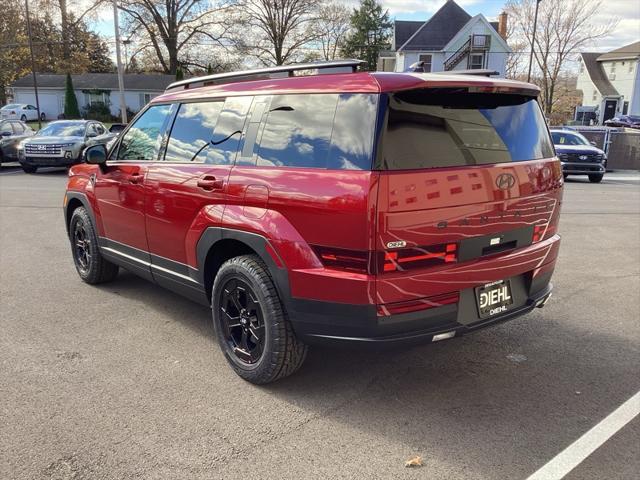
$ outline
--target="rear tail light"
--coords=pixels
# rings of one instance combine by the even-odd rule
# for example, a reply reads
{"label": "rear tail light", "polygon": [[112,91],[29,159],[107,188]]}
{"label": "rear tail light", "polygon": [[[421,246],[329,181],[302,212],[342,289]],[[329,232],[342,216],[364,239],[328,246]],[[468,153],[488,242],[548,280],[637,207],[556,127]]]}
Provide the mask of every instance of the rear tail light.
{"label": "rear tail light", "polygon": [[457,304],[459,300],[459,292],[454,292],[441,295],[414,300],[385,304],[381,304],[377,305],[377,316],[386,316],[406,313],[440,307],[446,305],[453,304]]}
{"label": "rear tail light", "polygon": [[542,240],[546,229],[548,225],[549,224],[537,224],[539,225],[534,225],[533,235],[532,239],[532,243],[536,243]]}
{"label": "rear tail light", "polygon": [[385,272],[402,271],[410,269],[434,266],[449,263],[455,263],[457,260],[457,243],[449,243],[447,244],[441,244],[424,247],[416,247],[390,251],[380,252],[378,270],[380,272]]}
{"label": "rear tail light", "polygon": [[364,251],[343,249],[319,246],[312,246],[322,263],[326,267],[341,270],[350,271],[358,273],[369,273],[370,256],[368,251]]}

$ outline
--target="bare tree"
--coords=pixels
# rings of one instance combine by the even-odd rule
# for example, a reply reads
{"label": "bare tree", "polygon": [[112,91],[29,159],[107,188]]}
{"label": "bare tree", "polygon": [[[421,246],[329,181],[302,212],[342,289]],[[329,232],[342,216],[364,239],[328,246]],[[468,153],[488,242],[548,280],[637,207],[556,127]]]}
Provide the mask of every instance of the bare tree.
{"label": "bare tree", "polygon": [[254,30],[254,35],[245,37],[239,44],[246,52],[255,52],[262,63],[267,64],[283,65],[299,53],[302,48],[317,39],[317,33],[313,27],[313,23],[317,17],[318,7],[321,2],[317,0],[244,0],[240,6],[247,27]]}
{"label": "bare tree", "polygon": [[[574,60],[579,52],[594,44],[595,40],[602,37],[615,28],[617,21],[612,19],[605,24],[596,24],[594,18],[601,6],[601,0],[545,0],[540,3],[537,26],[533,48],[535,63],[539,72],[539,78],[535,80],[542,89],[541,102],[546,115],[551,115],[556,101],[556,88],[560,76],[569,61]],[[533,34],[534,13],[536,0],[508,0],[505,8],[515,25],[514,37],[526,40],[531,46]]]}
{"label": "bare tree", "polygon": [[351,10],[345,6],[339,3],[328,3],[320,7],[317,19],[314,23],[318,40],[322,53],[323,60],[333,60],[337,57],[343,42],[350,30],[350,24]]}
{"label": "bare tree", "polygon": [[119,8],[125,13],[128,23],[127,30],[141,34],[142,38],[141,45],[148,41],[164,73],[175,74],[182,61],[180,57],[182,51],[197,44],[212,46],[226,47],[229,33],[233,23],[233,18],[230,14],[231,8],[236,2],[232,0],[120,0]]}

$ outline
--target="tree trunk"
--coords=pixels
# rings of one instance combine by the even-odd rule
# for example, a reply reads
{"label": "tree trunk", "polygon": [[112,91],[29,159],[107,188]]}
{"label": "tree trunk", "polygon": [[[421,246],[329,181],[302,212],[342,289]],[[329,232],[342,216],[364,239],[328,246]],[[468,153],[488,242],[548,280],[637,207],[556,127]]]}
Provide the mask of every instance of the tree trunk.
{"label": "tree trunk", "polygon": [[70,60],[70,53],[69,30],[69,26],[67,8],[67,0],[58,0],[61,13],[61,33],[63,45],[63,60],[67,61]]}

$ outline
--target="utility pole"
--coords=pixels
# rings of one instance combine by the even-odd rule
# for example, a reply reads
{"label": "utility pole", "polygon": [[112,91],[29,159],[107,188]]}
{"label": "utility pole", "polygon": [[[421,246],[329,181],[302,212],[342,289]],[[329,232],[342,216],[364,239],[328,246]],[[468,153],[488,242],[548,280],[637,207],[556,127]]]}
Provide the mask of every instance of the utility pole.
{"label": "utility pole", "polygon": [[127,124],[127,118],[126,105],[124,93],[124,87],[123,70],[121,58],[120,43],[119,22],[117,0],[113,0],[114,22],[116,49],[117,72],[118,76],[119,94],[119,99],[121,114],[121,120],[123,124]]}
{"label": "utility pole", "polygon": [[534,17],[534,22],[532,36],[531,48],[528,71],[527,82],[530,82],[531,78],[532,64],[534,52],[535,44],[535,38],[537,27],[538,12],[539,8],[539,4],[542,0],[536,0],[535,12]]}
{"label": "utility pole", "polygon": [[31,59],[31,65],[34,87],[36,107],[37,111],[38,119],[38,124],[40,130],[42,128],[41,117],[37,84],[37,80],[35,66],[35,62],[33,48],[31,27],[30,16],[29,11],[28,0],[25,0],[26,16],[27,25],[28,39],[29,46]]}

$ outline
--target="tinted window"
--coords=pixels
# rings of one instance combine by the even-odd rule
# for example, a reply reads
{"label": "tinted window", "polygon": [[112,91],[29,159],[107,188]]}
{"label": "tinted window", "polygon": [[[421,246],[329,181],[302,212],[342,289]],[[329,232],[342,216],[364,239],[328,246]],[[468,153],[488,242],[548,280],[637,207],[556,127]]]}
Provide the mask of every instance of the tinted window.
{"label": "tinted window", "polygon": [[120,144],[117,158],[121,160],[136,160],[151,161],[156,159],[158,154],[163,126],[169,114],[171,106],[167,105],[154,105],[144,112],[124,135]]}
{"label": "tinted window", "polygon": [[223,106],[223,102],[208,102],[204,103],[192,103],[180,105],[170,136],[164,160],[174,162],[188,162],[193,161],[217,164],[224,163],[224,158],[215,150],[213,142],[214,131]]}
{"label": "tinted window", "polygon": [[212,143],[216,145],[211,148],[215,153],[216,163],[223,164],[231,164],[234,162],[246,117],[252,102],[252,97],[230,97],[225,102],[212,138]]}
{"label": "tinted window", "polygon": [[0,134],[5,134],[7,133],[11,135],[14,133],[10,123],[8,122],[0,122]]}
{"label": "tinted window", "polygon": [[338,98],[338,94],[286,95],[274,96],[269,109],[259,145],[258,156],[258,165],[326,168],[333,124]]}
{"label": "tinted window", "polygon": [[544,119],[536,100],[530,97],[511,94],[495,94],[416,90],[401,93],[390,96],[388,118],[379,168],[392,170],[487,164],[520,161],[552,157],[554,153]]}
{"label": "tinted window", "polygon": [[378,95],[370,94],[342,94],[339,98],[334,122],[327,168],[334,169],[367,170],[371,168],[372,149],[377,115]]}
{"label": "tinted window", "polygon": [[552,137],[554,145],[590,145],[586,138],[581,135],[571,133],[561,132],[551,132]]}
{"label": "tinted window", "polygon": [[105,127],[101,124],[94,124],[96,131],[99,134],[97,135],[102,135],[106,132]]}

